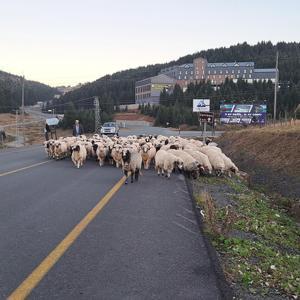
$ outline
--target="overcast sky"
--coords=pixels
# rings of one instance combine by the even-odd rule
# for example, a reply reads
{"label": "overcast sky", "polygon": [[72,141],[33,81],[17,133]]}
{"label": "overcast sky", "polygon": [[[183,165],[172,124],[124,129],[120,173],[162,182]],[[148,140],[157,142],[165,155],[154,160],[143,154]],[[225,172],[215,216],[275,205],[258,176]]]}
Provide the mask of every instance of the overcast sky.
{"label": "overcast sky", "polygon": [[227,0],[204,1],[200,0],[144,0],[83,0],[1,0],[0,7],[0,69],[14,74],[24,74],[26,78],[43,82],[53,86],[62,85],[73,85],[94,80],[106,74],[143,65],[166,62],[205,49],[231,45],[246,41],[252,45],[262,40],[281,41],[300,41],[300,0],[253,0],[249,1]]}

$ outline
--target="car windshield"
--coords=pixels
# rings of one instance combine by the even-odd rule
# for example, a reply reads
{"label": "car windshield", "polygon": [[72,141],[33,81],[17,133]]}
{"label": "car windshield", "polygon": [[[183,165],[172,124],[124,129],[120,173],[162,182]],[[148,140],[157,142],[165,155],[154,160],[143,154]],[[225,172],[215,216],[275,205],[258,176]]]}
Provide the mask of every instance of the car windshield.
{"label": "car windshield", "polygon": [[105,123],[104,122],[103,127],[115,127],[116,126],[115,123]]}

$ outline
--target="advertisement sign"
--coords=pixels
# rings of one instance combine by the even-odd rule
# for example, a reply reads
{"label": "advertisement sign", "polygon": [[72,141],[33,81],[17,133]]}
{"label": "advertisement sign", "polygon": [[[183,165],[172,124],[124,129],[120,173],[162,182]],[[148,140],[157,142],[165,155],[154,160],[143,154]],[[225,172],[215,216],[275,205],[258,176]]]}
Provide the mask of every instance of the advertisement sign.
{"label": "advertisement sign", "polygon": [[224,124],[266,124],[267,109],[267,105],[253,104],[222,104],[220,107],[220,122]]}
{"label": "advertisement sign", "polygon": [[210,99],[193,99],[193,112],[209,112],[210,110]]}

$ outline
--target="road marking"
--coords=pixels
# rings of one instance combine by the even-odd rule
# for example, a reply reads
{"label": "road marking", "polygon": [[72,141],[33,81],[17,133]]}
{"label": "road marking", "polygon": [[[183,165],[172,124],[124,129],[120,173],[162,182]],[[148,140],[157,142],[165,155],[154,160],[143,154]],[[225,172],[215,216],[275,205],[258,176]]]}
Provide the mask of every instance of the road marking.
{"label": "road marking", "polygon": [[42,148],[42,146],[41,145],[37,145],[35,146],[29,147],[25,149],[17,150],[10,150],[13,148],[6,150],[0,151],[0,156],[7,154],[15,153],[19,153],[31,151],[33,150]]}
{"label": "road marking", "polygon": [[32,272],[13,292],[8,298],[10,300],[25,299],[31,292],[39,283],[49,271],[63,255],[71,246],[79,236],[90,223],[99,213],[121,187],[124,183],[126,179],[124,175],[96,205],[72,230],[52,251]]}
{"label": "road marking", "polygon": [[189,232],[194,234],[198,234],[198,233],[192,230],[191,230],[183,225],[174,221],[172,223],[185,230]]}
{"label": "road marking", "polygon": [[189,222],[195,224],[193,225],[197,225],[197,223],[195,221],[191,220],[188,218],[180,214],[176,214],[176,216],[180,217],[188,221]]}
{"label": "road marking", "polygon": [[8,175],[15,173],[31,168],[41,165],[51,162],[52,161],[46,161],[42,162],[34,164],[27,166],[14,170],[2,173],[0,173],[0,177]]}

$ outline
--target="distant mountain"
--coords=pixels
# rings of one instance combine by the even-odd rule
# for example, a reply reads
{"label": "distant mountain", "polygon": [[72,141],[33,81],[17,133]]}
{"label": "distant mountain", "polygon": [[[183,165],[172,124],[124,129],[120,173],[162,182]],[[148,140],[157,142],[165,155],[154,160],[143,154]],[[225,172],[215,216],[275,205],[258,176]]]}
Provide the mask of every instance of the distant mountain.
{"label": "distant mountain", "polygon": [[[296,84],[300,81],[300,43],[296,42],[281,42],[274,45],[270,42],[261,42],[253,46],[245,42],[227,48],[223,47],[215,49],[211,49],[202,51],[182,57],[175,61],[171,61],[167,63],[151,65],[141,67],[118,72],[111,75],[107,75],[93,82],[85,84],[80,88],[65,94],[59,101],[60,103],[74,102],[75,106],[79,107],[83,105],[82,101],[76,104],[76,101],[97,95],[105,103],[111,102],[111,104],[126,104],[133,103],[135,97],[134,93],[135,81],[143,79],[148,77],[157,75],[159,71],[163,68],[178,64],[191,63],[195,57],[204,57],[210,62],[255,61],[255,68],[275,68],[275,63],[276,51],[279,50],[279,61],[280,81]],[[87,103],[83,104],[87,107]]]}
{"label": "distant mountain", "polygon": [[[20,106],[21,104],[22,82],[22,77],[5,72],[0,71],[0,112],[8,112]],[[34,81],[30,81],[25,79],[25,86],[24,90],[25,100],[25,105],[32,105],[39,101],[45,102],[53,99],[54,94],[61,94],[58,90],[47,85]]]}

